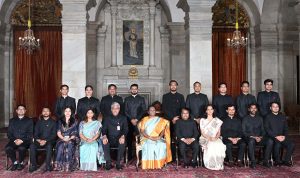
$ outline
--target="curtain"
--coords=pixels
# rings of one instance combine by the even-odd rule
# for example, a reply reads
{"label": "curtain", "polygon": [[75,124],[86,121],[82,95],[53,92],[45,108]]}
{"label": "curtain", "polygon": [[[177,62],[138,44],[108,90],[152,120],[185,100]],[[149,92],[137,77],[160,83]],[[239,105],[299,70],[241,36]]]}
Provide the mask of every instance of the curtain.
{"label": "curtain", "polygon": [[21,27],[14,27],[14,101],[14,106],[21,104],[25,104],[27,108],[27,116],[34,117],[38,117],[41,113],[42,108],[46,106],[54,109],[55,100],[59,94],[59,87],[62,81],[62,40],[61,27],[37,27],[33,29],[35,37],[40,39],[41,47],[39,50],[35,50],[32,55],[28,55],[25,50],[18,50],[19,41],[18,38],[23,36],[25,28]]}
{"label": "curtain", "polygon": [[[227,38],[231,38],[233,33],[234,29],[213,29],[212,43],[213,57],[213,93],[214,95],[218,93],[218,84],[221,82],[227,82],[227,93],[233,96],[234,98],[240,94],[240,83],[246,79],[246,48],[241,48],[238,53],[233,49],[227,46]],[[245,33],[242,29],[242,35],[245,35]]]}

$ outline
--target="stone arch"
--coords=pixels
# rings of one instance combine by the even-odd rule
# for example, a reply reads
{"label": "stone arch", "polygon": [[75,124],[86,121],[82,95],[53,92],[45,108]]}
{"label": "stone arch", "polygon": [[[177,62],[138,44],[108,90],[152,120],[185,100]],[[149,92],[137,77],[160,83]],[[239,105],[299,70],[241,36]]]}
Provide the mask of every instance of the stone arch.
{"label": "stone arch", "polygon": [[237,0],[239,4],[243,6],[243,7],[246,11],[249,17],[250,21],[250,27],[253,27],[260,24],[261,20],[260,17],[259,8],[258,10],[257,6],[254,1],[247,1],[241,0]]}
{"label": "stone arch", "polygon": [[[165,12],[168,22],[172,22],[172,18],[170,9],[166,1],[164,0],[160,0],[160,3],[164,12]],[[101,0],[100,4],[98,6],[97,4],[97,9],[94,17],[95,21],[98,21],[99,15],[102,9],[104,8],[107,1],[108,0]]]}

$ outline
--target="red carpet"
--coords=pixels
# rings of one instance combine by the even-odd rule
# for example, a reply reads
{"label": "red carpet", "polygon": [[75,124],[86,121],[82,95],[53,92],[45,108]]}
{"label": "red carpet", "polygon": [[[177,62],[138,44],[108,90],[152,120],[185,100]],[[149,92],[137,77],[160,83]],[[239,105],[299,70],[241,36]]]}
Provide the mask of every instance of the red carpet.
{"label": "red carpet", "polygon": [[249,178],[256,177],[270,177],[283,178],[289,177],[293,178],[296,177],[300,178],[300,136],[294,136],[292,137],[296,144],[296,149],[293,157],[294,159],[294,167],[274,167],[269,169],[259,166],[254,170],[247,168],[239,168],[235,167],[233,168],[225,167],[225,171],[212,171],[205,168],[194,168],[184,169],[181,167],[179,167],[178,172],[175,168],[175,164],[170,165],[170,163],[167,168],[161,170],[145,171],[140,169],[139,172],[136,172],[134,164],[132,163],[122,171],[118,171],[115,169],[108,171],[102,169],[96,172],[90,172],[76,171],[71,173],[59,172],[43,173],[41,169],[32,174],[28,172],[27,165],[23,171],[17,171],[13,172],[5,170],[5,156],[4,147],[7,141],[3,139],[0,142],[1,151],[0,168],[0,177],[3,178],[28,177],[48,178],[53,177],[57,178],[62,177],[78,178],[81,177],[93,177],[126,178],[128,177],[141,178],[145,177],[150,178],[175,178],[179,177],[188,178],[198,177],[196,178],[205,177],[218,177],[222,178],[226,177],[235,178],[245,177]]}

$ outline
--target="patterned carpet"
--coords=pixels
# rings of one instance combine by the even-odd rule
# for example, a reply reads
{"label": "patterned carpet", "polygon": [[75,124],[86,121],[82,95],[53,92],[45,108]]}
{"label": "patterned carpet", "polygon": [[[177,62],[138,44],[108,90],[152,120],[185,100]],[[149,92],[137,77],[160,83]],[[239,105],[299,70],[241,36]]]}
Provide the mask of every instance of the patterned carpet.
{"label": "patterned carpet", "polygon": [[82,177],[89,178],[95,177],[124,178],[130,177],[137,178],[144,178],[142,177],[151,178],[175,178],[179,177],[188,178],[212,177],[216,178],[220,177],[224,178],[225,177],[236,178],[245,177],[249,178],[260,177],[269,177],[283,178],[289,177],[293,178],[296,177],[300,177],[300,136],[293,136],[292,138],[296,143],[296,149],[293,157],[295,166],[291,167],[274,167],[269,169],[259,166],[254,170],[247,168],[239,168],[235,167],[233,168],[225,167],[225,171],[212,171],[205,168],[190,168],[186,169],[179,167],[177,171],[175,164],[170,164],[162,170],[156,170],[146,171],[139,169],[138,173],[134,167],[134,162],[132,162],[126,167],[122,171],[118,171],[115,169],[109,170],[111,171],[106,171],[102,168],[96,172],[90,172],[76,171],[71,173],[59,172],[43,173],[43,164],[40,169],[32,174],[28,172],[27,165],[23,171],[16,171],[12,172],[5,169],[5,157],[4,147],[7,142],[7,139],[0,139],[1,156],[0,159],[0,177],[3,178],[28,177],[49,178],[51,177],[58,178],[62,177],[67,178],[78,178]]}

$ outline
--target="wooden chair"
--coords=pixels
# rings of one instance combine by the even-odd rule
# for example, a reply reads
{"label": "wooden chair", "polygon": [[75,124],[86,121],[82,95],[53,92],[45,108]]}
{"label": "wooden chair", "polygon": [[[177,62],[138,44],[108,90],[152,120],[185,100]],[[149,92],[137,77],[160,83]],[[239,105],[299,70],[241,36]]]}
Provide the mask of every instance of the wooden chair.
{"label": "wooden chair", "polygon": [[[12,162],[10,166],[9,164],[10,161],[8,155],[6,154],[5,166],[6,170],[8,170],[12,167],[11,166],[13,164]],[[28,150],[29,159],[28,157],[28,165],[30,161],[30,149],[26,149]]]}
{"label": "wooden chair", "polygon": [[[124,155],[124,162],[126,168],[128,164],[128,148],[126,145]],[[116,150],[117,152],[118,148],[119,147],[111,147],[110,150]]]}
{"label": "wooden chair", "polygon": [[[202,153],[203,155],[201,148],[199,144],[200,149],[199,147],[199,152],[197,156],[197,165],[198,167],[202,167],[203,166],[203,162]],[[177,137],[176,137],[173,143],[176,144],[176,148],[175,146],[176,150],[176,170],[178,170],[179,162],[179,155],[178,157],[179,153],[178,155],[179,151],[178,146],[178,141]]]}
{"label": "wooden chair", "polygon": [[[244,165],[244,167],[247,167],[246,163],[247,161],[247,148],[246,146],[243,159]],[[238,150],[240,148],[236,145],[232,145],[232,149]]]}
{"label": "wooden chair", "polygon": [[[52,157],[51,162],[52,168],[54,164],[54,160],[55,158],[54,159],[55,153],[55,145],[52,149],[52,152],[51,159]],[[30,147],[28,150],[29,159],[28,157],[28,170],[29,170],[31,165],[30,158]],[[39,148],[38,147],[37,152],[43,152],[44,151],[45,153],[46,149],[44,148]]]}
{"label": "wooden chair", "polygon": [[141,150],[142,152],[142,146],[140,142],[140,135],[136,135],[138,136],[135,136],[136,144],[136,159],[137,157],[136,166],[136,170],[138,173],[138,168],[140,161],[140,159],[139,154]]}
{"label": "wooden chair", "polygon": [[[255,154],[258,150],[258,156],[259,154],[258,161],[260,161],[263,156],[262,155],[264,151],[264,146],[262,145],[256,145],[255,150]],[[250,163],[248,152],[248,147],[247,145],[245,156],[246,154],[245,167],[248,167],[249,167]],[[271,165],[273,165],[273,163],[272,154],[271,157],[269,161],[271,162]],[[247,166],[246,165],[247,162]]]}

